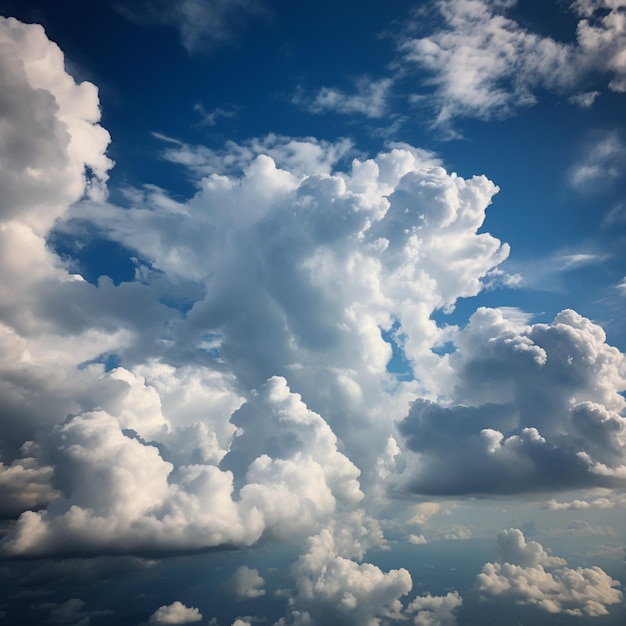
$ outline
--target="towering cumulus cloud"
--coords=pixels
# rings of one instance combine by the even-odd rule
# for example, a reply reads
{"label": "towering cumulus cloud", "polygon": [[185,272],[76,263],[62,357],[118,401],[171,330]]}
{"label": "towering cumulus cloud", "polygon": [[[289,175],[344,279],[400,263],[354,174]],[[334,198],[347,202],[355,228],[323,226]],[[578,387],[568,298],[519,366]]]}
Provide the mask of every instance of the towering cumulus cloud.
{"label": "towering cumulus cloud", "polygon": [[[13,69],[7,75],[16,84],[4,98],[24,98],[29,105],[5,107],[4,141],[14,145],[2,167],[13,193],[3,198],[6,297],[2,302],[3,350],[3,487],[9,512],[24,512],[1,546],[9,554],[151,550],[253,543],[264,533],[280,535],[315,531],[323,519],[358,504],[364,498],[359,476],[375,477],[374,467],[410,394],[437,386],[436,370],[446,364],[429,350],[444,334],[429,314],[481,289],[481,280],[507,255],[509,249],[487,233],[477,234],[497,186],[481,176],[467,181],[442,169],[431,154],[401,145],[371,160],[354,159],[348,170],[331,172],[335,160],[345,154],[347,146],[274,137],[229,149],[237,157],[221,159],[229,173],[214,171],[199,180],[197,194],[181,205],[152,187],[125,209],[104,202],[108,135],[98,125],[98,100],[92,84],[77,85],[63,68],[63,56],[38,27],[3,20],[4,56]],[[78,236],[86,223],[122,244],[137,260],[137,279],[116,286],[103,276],[95,286],[85,281],[46,244],[51,228]],[[400,386],[386,370],[392,351],[380,329],[392,330],[417,379]],[[190,311],[162,302],[193,298]],[[124,365],[110,371],[103,364],[111,353]],[[49,133],[33,132],[42,119]]]}
{"label": "towering cumulus cloud", "polygon": [[[210,150],[160,135],[166,167],[186,167],[196,188],[186,199],[151,185],[108,196],[108,133],[101,126],[97,87],[75,81],[65,69],[63,54],[38,26],[0,18],[0,516],[3,520],[0,554],[3,558],[93,559],[124,555],[121,564],[143,557],[237,548],[237,558],[282,541],[291,546],[290,587],[280,592],[287,610],[276,624],[453,624],[466,605],[458,590],[414,589],[411,568],[365,562],[368,550],[388,548],[380,522],[418,494],[510,494],[626,486],[626,432],[623,358],[598,325],[568,309],[547,323],[534,323],[520,310],[479,308],[463,328],[441,322],[457,303],[510,279],[501,267],[510,247],[484,230],[485,214],[499,188],[483,175],[466,178],[446,170],[434,154],[399,142],[368,159],[349,142],[268,135]],[[499,537],[502,562],[485,564],[476,584],[485,596],[509,595],[520,602],[536,601],[515,589],[513,577],[548,580],[553,591],[536,603],[547,610],[596,615],[619,599],[611,578],[594,568],[573,571],[515,530]],[[232,567],[219,586],[243,607],[276,600],[274,570],[251,560]],[[152,624],[193,623],[214,618],[190,596],[176,593],[153,603],[143,619]],[[115,247],[135,275],[96,276],[82,252],[95,238]],[[434,501],[417,505],[410,550],[432,548],[428,518],[453,509]],[[73,598],[54,607],[82,621],[102,615]],[[435,538],[462,539],[471,533],[459,524]],[[611,64],[617,90],[622,66]],[[592,10],[593,3],[577,2],[578,11]],[[238,623],[257,623],[240,612]]]}

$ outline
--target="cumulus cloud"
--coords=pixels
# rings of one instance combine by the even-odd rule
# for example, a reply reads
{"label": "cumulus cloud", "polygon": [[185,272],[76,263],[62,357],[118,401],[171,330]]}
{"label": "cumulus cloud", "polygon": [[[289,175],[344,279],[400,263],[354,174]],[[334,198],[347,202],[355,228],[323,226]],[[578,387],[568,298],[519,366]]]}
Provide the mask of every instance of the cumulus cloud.
{"label": "cumulus cloud", "polygon": [[[593,72],[608,75],[608,89],[620,92],[625,90],[626,65],[623,58],[626,45],[626,27],[623,10],[626,5],[623,0],[594,2],[572,2],[570,8],[578,18],[575,43],[566,43],[532,32],[506,15],[518,0],[489,1],[485,0],[439,0],[437,7],[445,26],[429,36],[406,39],[401,47],[406,59],[431,73],[438,110],[436,124],[445,125],[456,117],[469,116],[484,119],[510,114],[517,108],[534,105],[541,90],[548,90],[563,93],[571,92],[584,83]],[[590,95],[578,95],[573,102],[583,106],[594,102]]]}
{"label": "cumulus cloud", "polygon": [[[477,233],[497,187],[482,175],[467,180],[445,171],[431,154],[402,144],[372,159],[355,159],[345,172],[333,167],[346,146],[274,137],[233,147],[232,160],[215,158],[204,150],[191,168],[208,167],[195,196],[185,204],[171,202],[162,191],[150,189],[125,209],[82,203],[81,212],[123,245],[132,249],[175,284],[191,279],[202,285],[203,295],[174,329],[175,340],[163,344],[161,360],[177,360],[197,354],[197,344],[212,336],[215,367],[230,368],[244,394],[275,375],[284,376],[312,410],[323,416],[361,468],[360,455],[376,456],[384,451],[372,447],[371,441],[387,441],[392,414],[405,400],[405,396],[387,393],[389,379],[386,369],[392,350],[380,330],[395,327],[399,343],[424,388],[433,384],[440,359],[429,348],[442,338],[442,331],[429,317],[436,308],[453,307],[457,297],[478,294],[491,271],[508,255],[508,247],[487,233]],[[364,425],[359,429],[350,428],[348,416]],[[177,150],[190,154],[188,147],[173,144]]]}
{"label": "cumulus cloud", "polygon": [[42,26],[23,24],[12,18],[0,17],[1,68],[2,86],[0,100],[0,115],[4,121],[0,133],[0,151],[5,155],[0,172],[0,182],[3,192],[0,202],[0,221],[6,224],[16,218],[39,235],[45,234],[56,218],[64,214],[71,203],[79,199],[86,193],[102,199],[108,171],[113,163],[103,154],[110,140],[109,134],[98,123],[100,116],[97,88],[89,82],[78,83],[65,71],[63,54],[57,45],[49,41]]}
{"label": "cumulus cloud", "polygon": [[516,528],[499,532],[497,542],[499,562],[486,563],[476,580],[478,590],[485,596],[495,597],[500,596],[507,597],[519,603],[533,605],[550,613],[594,617],[608,614],[607,606],[621,602],[622,594],[617,588],[620,583],[613,579],[597,566],[586,568],[578,567],[574,569],[567,567],[567,563],[564,559],[550,556],[538,542],[525,540],[523,533]]}
{"label": "cumulus cloud", "polygon": [[[623,356],[617,349],[606,344],[606,336],[600,327],[572,311],[562,311],[551,324],[525,325],[507,318],[499,310],[479,309],[455,339],[457,350],[449,359],[452,375],[448,387],[455,390],[448,404],[417,399],[406,418],[397,425],[410,454],[404,456],[403,478],[405,488],[415,492],[447,494],[472,493],[515,493],[542,490],[622,485],[626,438],[626,421],[621,414],[624,408]],[[463,405],[453,403],[456,398],[463,399]]]}
{"label": "cumulus cloud", "polygon": [[264,579],[259,574],[259,570],[244,566],[240,566],[229,580],[225,583],[225,587],[234,595],[239,599],[251,599],[261,597],[267,592],[262,588],[265,583]]}
{"label": "cumulus cloud", "polygon": [[407,607],[406,612],[410,614],[416,613],[412,622],[417,626],[455,626],[457,622],[453,612],[457,608],[462,605],[463,600],[457,591],[453,591],[444,596],[434,596],[428,594],[415,598]]}
{"label": "cumulus cloud", "polygon": [[56,481],[65,494],[41,512],[27,511],[20,516],[14,529],[0,543],[6,554],[43,554],[73,552],[95,553],[184,549],[233,544],[250,546],[266,531],[284,537],[315,530],[317,523],[333,514],[339,505],[355,505],[363,496],[357,480],[360,471],[337,449],[337,438],[320,416],[308,410],[297,395],[291,393],[284,379],[271,380],[256,393],[253,400],[234,413],[233,421],[240,429],[220,467],[204,458],[202,463],[176,466],[163,458],[168,451],[157,442],[146,442],[133,429],[124,429],[120,419],[102,410],[79,415],[52,429],[44,444],[57,468]]}
{"label": "cumulus cloud", "polygon": [[169,605],[164,605],[158,608],[151,616],[149,620],[149,624],[163,625],[176,624],[185,624],[198,622],[202,620],[202,615],[198,609],[193,607],[188,607],[179,601],[176,601]]}
{"label": "cumulus cloud", "polygon": [[[4,20],[0,50],[12,80],[1,133],[20,128],[26,147],[9,151],[0,165],[13,194],[3,195],[0,294],[0,483],[7,514],[18,518],[0,544],[5,556],[122,553],[150,554],[224,546],[249,546],[263,537],[317,537],[308,552],[332,539],[318,566],[305,556],[299,561],[292,619],[339,609],[355,623],[398,615],[411,582],[405,570],[384,571],[362,560],[361,534],[331,532],[332,520],[349,517],[373,491],[374,480],[408,479],[410,489],[448,492],[525,490],[549,466],[547,485],[618,484],[623,470],[619,353],[608,346],[598,327],[568,311],[551,324],[523,328],[484,310],[464,330],[436,325],[434,311],[451,311],[459,298],[478,295],[508,254],[508,246],[482,230],[487,210],[499,188],[483,175],[466,179],[445,170],[435,155],[402,143],[370,158],[353,155],[350,142],[267,136],[211,151],[166,138],[166,159],[186,166],[197,187],[192,198],[174,200],[161,188],[128,190],[124,208],[105,201],[108,135],[100,126],[96,87],[76,84],[63,68],[62,55],[39,28]],[[102,276],[91,285],[54,251],[53,233],[80,237],[94,230],[135,259],[136,277],[118,284]],[[386,370],[393,353],[392,340],[414,378],[404,382]],[[46,194],[30,170],[45,156]],[[435,349],[454,337],[458,352],[443,356]],[[32,134],[39,118],[55,132]],[[553,398],[540,390],[540,376],[550,384]],[[425,505],[415,511],[425,520],[434,512]],[[486,384],[491,371],[502,385]],[[446,419],[458,429],[442,432]],[[569,439],[556,437],[565,424]]]}
{"label": "cumulus cloud", "polygon": [[10,518],[15,517],[25,510],[42,508],[61,494],[52,487],[51,482],[53,467],[48,465],[41,466],[36,458],[27,456],[15,460],[9,465],[0,462],[0,518]]}
{"label": "cumulus cloud", "polygon": [[551,499],[544,504],[544,507],[551,510],[583,510],[592,508],[603,509],[621,508],[626,506],[626,494],[622,491],[612,491],[603,496],[592,497],[583,499],[580,498],[569,501],[558,501],[555,499]]}
{"label": "cumulus cloud", "polygon": [[404,569],[393,569],[386,573],[371,563],[359,563],[355,558],[363,557],[358,548],[362,540],[343,527],[343,536],[335,537],[333,531],[326,529],[307,541],[307,550],[294,565],[293,572],[296,582],[296,594],[290,600],[290,615],[279,623],[296,625],[332,623],[350,625],[377,625],[383,619],[401,619],[403,608],[400,598],[408,594],[412,587],[411,575]]}

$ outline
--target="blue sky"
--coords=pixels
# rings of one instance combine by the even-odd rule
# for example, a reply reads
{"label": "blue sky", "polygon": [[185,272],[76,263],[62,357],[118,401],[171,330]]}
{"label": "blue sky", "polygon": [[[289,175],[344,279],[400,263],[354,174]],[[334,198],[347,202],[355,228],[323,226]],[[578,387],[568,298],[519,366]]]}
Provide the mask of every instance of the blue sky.
{"label": "blue sky", "polygon": [[126,0],[73,2],[0,1],[0,343],[0,541],[2,622],[63,624],[366,625],[406,623],[427,626],[511,623],[616,625],[624,622],[626,466],[625,182],[626,3],[622,0],[465,0],[299,3],[265,0]]}

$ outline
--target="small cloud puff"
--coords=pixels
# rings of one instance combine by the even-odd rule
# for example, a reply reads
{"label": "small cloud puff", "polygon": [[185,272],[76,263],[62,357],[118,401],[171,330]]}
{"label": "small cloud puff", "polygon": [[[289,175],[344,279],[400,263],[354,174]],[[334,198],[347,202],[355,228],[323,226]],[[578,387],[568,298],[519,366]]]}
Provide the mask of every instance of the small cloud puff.
{"label": "small cloud puff", "polygon": [[168,625],[194,623],[202,620],[202,615],[197,608],[188,607],[179,601],[176,601],[169,605],[164,605],[158,608],[151,616],[148,623],[160,626]]}
{"label": "small cloud puff", "polygon": [[[387,113],[388,103],[388,94],[393,84],[393,79],[387,78],[376,80],[364,78],[357,81],[357,94],[348,94],[336,88],[324,87],[319,90],[311,102],[306,104],[307,109],[314,113],[336,112],[342,114],[361,114],[369,118],[381,118]],[[299,104],[303,98],[299,96],[295,96],[294,101]]]}
{"label": "small cloud puff", "polygon": [[267,592],[262,588],[265,582],[259,574],[258,570],[250,568],[246,566],[240,566],[229,580],[225,584],[225,588],[238,599],[252,599],[262,597]]}

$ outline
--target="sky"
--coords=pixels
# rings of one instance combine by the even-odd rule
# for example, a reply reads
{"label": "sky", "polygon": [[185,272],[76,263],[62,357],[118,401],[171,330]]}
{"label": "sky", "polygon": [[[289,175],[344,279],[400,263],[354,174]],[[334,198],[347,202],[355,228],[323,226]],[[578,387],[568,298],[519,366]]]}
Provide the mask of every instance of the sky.
{"label": "sky", "polygon": [[0,0],[0,329],[0,623],[57,625],[366,626],[405,624],[420,626],[624,624],[626,569],[626,253],[626,0],[480,0],[293,2],[282,0]]}

